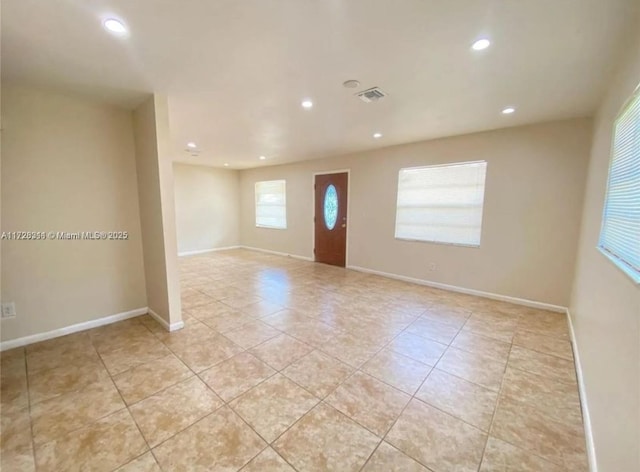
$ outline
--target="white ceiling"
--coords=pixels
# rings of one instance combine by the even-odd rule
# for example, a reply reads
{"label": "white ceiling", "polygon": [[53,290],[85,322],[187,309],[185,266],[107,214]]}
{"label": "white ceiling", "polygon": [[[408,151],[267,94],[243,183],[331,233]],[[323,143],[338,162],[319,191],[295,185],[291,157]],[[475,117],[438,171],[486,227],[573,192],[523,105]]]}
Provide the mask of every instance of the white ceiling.
{"label": "white ceiling", "polygon": [[[148,91],[168,94],[175,159],[202,164],[243,168],[314,158],[433,138],[554,119],[593,114],[614,65],[625,34],[636,26],[637,0],[112,0],[2,0],[2,79],[78,91],[131,108]],[[366,104],[354,97],[354,91],[379,85],[389,96],[381,102]],[[129,37],[117,38],[103,29],[102,20],[108,17],[122,18],[130,30]],[[491,38],[492,47],[479,53],[470,50],[471,43],[481,35]],[[184,152],[186,142],[195,141],[202,152],[194,158]],[[344,80],[359,79],[361,87],[355,90],[341,87]],[[313,110],[303,110],[299,102],[308,97],[314,100]],[[510,104],[518,109],[512,116],[501,115],[500,110]],[[381,131],[383,138],[374,141],[372,133]]]}

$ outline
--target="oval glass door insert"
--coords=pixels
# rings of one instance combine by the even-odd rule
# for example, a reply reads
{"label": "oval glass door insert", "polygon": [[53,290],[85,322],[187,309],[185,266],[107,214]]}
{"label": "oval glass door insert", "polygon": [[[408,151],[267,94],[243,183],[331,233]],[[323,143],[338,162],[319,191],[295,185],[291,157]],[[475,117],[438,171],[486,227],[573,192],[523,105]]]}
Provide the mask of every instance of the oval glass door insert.
{"label": "oval glass door insert", "polygon": [[325,192],[324,201],[324,221],[326,226],[328,230],[333,230],[336,224],[338,216],[338,197],[336,189],[334,185],[330,184],[327,188]]}

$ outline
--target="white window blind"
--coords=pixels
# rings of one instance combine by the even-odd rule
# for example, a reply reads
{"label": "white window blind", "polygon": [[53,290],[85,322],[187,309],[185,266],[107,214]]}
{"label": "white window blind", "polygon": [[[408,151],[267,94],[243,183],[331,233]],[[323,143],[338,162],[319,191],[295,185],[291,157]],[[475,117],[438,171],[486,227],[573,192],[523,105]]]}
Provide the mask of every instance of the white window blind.
{"label": "white window blind", "polygon": [[621,113],[615,122],[611,161],[599,246],[602,251],[637,282],[640,282],[640,89]]}
{"label": "white window blind", "polygon": [[256,182],[255,187],[255,198],[256,226],[269,228],[286,229],[287,225],[286,218],[286,184],[285,180],[276,180],[272,181],[266,181]]}
{"label": "white window blind", "polygon": [[482,161],[455,164],[401,169],[399,173],[395,235],[399,239],[404,239],[474,246],[480,246],[485,182],[487,163]]}

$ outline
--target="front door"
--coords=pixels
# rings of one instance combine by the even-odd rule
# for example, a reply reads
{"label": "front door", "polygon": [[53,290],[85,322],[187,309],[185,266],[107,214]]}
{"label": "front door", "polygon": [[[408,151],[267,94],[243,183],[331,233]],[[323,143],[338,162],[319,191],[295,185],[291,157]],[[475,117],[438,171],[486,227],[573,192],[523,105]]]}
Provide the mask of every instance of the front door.
{"label": "front door", "polygon": [[340,173],[316,175],[315,180],[315,215],[314,219],[315,225],[315,261],[338,266],[345,267],[346,261],[347,208],[348,172]]}

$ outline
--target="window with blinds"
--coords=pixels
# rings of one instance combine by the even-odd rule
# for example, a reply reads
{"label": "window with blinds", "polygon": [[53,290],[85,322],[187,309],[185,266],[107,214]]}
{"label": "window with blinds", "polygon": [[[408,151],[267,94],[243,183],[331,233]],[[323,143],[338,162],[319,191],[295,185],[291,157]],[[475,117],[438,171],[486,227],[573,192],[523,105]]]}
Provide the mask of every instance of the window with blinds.
{"label": "window with blinds", "polygon": [[599,246],[600,250],[631,277],[636,283],[640,283],[640,87],[629,103],[625,106],[615,122],[612,152]]}
{"label": "window with blinds", "polygon": [[395,233],[396,239],[403,239],[472,246],[480,246],[485,183],[487,165],[486,161],[475,161],[455,164],[401,169],[399,173]]}
{"label": "window with blinds", "polygon": [[255,203],[256,225],[258,227],[282,229],[286,229],[287,225],[286,218],[286,184],[285,180],[274,180],[272,181],[266,181],[256,182],[255,187]]}

